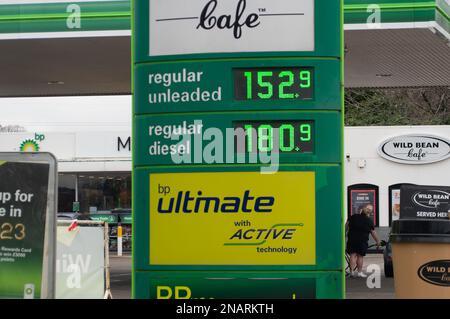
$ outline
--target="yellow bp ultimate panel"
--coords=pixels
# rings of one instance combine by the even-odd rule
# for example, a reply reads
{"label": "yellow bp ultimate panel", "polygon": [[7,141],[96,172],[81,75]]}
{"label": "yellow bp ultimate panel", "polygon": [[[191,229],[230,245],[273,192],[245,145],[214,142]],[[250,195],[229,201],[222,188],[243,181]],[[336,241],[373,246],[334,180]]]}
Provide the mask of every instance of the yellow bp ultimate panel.
{"label": "yellow bp ultimate panel", "polygon": [[315,172],[278,172],[274,174],[263,174],[257,172],[153,173],[149,175],[150,203],[150,251],[149,265],[316,265]]}

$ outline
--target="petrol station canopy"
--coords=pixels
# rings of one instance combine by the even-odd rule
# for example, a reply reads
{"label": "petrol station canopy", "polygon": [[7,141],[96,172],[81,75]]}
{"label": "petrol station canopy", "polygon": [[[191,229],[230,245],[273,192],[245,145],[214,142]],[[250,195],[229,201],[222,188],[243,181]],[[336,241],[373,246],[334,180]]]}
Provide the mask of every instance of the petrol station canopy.
{"label": "petrol station canopy", "polygon": [[[131,0],[78,1],[56,0],[49,1],[27,0],[5,0],[0,5],[0,67],[2,71],[0,78],[0,97],[91,95],[130,94],[131,88]],[[344,10],[345,48],[345,87],[350,88],[376,88],[450,86],[450,0],[419,1],[415,0],[345,0]],[[79,25],[67,23],[71,16],[78,14],[81,18]]]}

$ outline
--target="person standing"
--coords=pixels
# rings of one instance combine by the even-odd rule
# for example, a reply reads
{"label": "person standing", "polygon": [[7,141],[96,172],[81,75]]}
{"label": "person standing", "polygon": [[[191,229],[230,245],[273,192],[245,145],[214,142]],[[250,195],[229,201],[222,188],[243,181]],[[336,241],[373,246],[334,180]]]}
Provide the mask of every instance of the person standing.
{"label": "person standing", "polygon": [[368,247],[369,233],[372,236],[376,243],[378,250],[380,246],[380,242],[376,233],[373,221],[370,217],[373,212],[373,205],[367,203],[361,210],[360,214],[352,215],[348,220],[346,226],[347,238],[347,251],[350,255],[350,275],[353,277],[359,277],[363,278],[367,277],[363,272],[363,258],[366,254]]}

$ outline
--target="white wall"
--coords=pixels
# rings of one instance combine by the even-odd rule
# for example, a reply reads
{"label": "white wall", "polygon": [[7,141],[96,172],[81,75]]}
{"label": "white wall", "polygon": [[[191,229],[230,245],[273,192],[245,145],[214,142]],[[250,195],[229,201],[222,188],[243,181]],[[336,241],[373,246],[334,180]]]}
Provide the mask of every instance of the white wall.
{"label": "white wall", "polygon": [[[344,161],[345,175],[345,186],[362,183],[374,184],[379,186],[379,200],[380,226],[388,226],[389,222],[389,201],[388,186],[400,183],[410,183],[424,185],[437,185],[450,186],[450,159],[435,163],[422,165],[410,165],[395,163],[387,160],[379,156],[377,152],[378,146],[384,141],[390,137],[407,134],[428,134],[440,136],[450,139],[450,126],[399,126],[395,127],[347,127],[345,130],[345,139],[344,154],[351,157]],[[367,165],[363,168],[358,168],[358,160],[365,160]]]}
{"label": "white wall", "polygon": [[[39,145],[39,151],[50,152],[54,154],[58,160],[58,168],[60,172],[78,172],[101,171],[131,171],[131,141],[126,145],[127,141],[130,137],[130,130],[126,131],[95,132],[51,132],[45,133],[41,132],[25,133],[0,133],[0,152],[18,152],[23,141],[28,140],[33,140]],[[119,144],[119,137],[122,144]]]}
{"label": "white wall", "polygon": [[110,171],[131,171],[131,153],[124,150],[117,152],[117,137],[120,136],[124,142],[131,134],[132,99],[130,95],[124,96],[96,96],[60,97],[0,98],[0,126],[17,125],[24,127],[27,133],[0,133],[0,151],[10,152],[19,150],[21,142],[27,139],[34,139],[36,134],[45,134],[45,140],[38,141],[41,151],[53,152],[59,161],[59,171],[64,172]]}

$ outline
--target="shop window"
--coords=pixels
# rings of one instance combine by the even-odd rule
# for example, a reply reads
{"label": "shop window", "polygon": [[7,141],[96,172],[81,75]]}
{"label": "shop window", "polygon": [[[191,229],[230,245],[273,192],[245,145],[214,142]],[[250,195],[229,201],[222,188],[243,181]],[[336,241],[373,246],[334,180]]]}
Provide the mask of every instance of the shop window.
{"label": "shop window", "polygon": [[371,216],[370,216],[373,220],[375,227],[379,227],[379,188],[377,185],[369,184],[357,184],[348,186],[347,192],[348,198],[348,217],[355,214],[359,214],[364,207],[371,205],[373,208]]}
{"label": "shop window", "polygon": [[76,174],[68,174],[64,173],[58,175],[58,212],[72,212],[72,207],[73,203],[76,199]]}
{"label": "shop window", "polygon": [[85,211],[93,213],[104,211],[109,211],[120,208],[131,208],[131,173],[122,173],[106,172],[104,173],[82,173],[78,174],[78,188],[80,207],[81,211]]}
{"label": "shop window", "polygon": [[400,217],[400,190],[402,186],[409,185],[413,185],[415,184],[402,183],[398,183],[400,184],[396,184],[389,186],[389,226],[391,226],[393,221],[398,220]]}

